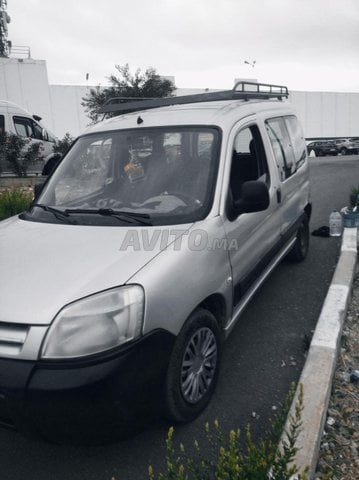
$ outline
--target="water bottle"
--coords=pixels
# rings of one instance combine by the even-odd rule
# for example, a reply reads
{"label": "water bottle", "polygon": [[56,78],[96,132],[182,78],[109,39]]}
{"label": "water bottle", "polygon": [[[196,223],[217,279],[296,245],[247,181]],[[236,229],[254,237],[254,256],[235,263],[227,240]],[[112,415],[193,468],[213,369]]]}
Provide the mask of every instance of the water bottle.
{"label": "water bottle", "polygon": [[340,213],[336,210],[333,210],[330,215],[329,220],[329,228],[330,236],[341,236],[342,230],[342,217]]}

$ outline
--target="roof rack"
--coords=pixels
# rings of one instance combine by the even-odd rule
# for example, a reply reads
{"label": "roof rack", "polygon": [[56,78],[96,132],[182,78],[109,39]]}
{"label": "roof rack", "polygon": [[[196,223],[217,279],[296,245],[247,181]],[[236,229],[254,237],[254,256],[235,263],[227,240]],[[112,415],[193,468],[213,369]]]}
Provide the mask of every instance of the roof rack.
{"label": "roof rack", "polygon": [[160,98],[154,98],[140,99],[132,97],[117,97],[109,99],[100,109],[98,113],[117,113],[121,114],[166,106],[226,100],[235,100],[240,99],[244,100],[259,99],[269,99],[274,98],[281,100],[288,97],[288,88],[284,86],[275,85],[251,82],[239,81],[234,85],[233,89],[229,90],[206,93]]}

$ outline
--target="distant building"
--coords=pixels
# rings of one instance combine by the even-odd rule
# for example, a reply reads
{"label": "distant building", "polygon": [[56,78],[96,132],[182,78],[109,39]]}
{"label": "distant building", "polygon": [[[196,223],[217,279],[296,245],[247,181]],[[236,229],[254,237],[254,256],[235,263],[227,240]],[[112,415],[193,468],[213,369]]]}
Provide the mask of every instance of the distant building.
{"label": "distant building", "polygon": [[[61,138],[67,132],[76,137],[87,125],[89,121],[81,104],[83,98],[88,92],[91,86],[49,85],[46,64],[45,60],[36,60],[29,58],[0,58],[0,99],[13,101],[31,112],[41,116],[45,125],[56,135]],[[311,92],[291,91],[289,99],[296,108],[307,138],[340,137],[359,136],[359,93],[317,92]],[[176,93],[180,95],[210,91],[205,88],[199,89],[179,88]],[[175,77],[166,77],[173,81]]]}

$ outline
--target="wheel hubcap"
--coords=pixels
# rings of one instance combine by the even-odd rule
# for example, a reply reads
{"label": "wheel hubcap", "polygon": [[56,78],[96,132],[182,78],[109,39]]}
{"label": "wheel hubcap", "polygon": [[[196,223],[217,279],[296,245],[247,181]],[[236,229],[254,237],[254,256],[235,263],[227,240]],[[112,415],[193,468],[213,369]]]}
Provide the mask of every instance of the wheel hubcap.
{"label": "wheel hubcap", "polygon": [[195,332],[189,341],[183,356],[181,372],[181,392],[186,401],[192,404],[198,403],[207,392],[213,380],[215,374],[218,354],[216,339],[212,331],[208,328],[204,327]]}

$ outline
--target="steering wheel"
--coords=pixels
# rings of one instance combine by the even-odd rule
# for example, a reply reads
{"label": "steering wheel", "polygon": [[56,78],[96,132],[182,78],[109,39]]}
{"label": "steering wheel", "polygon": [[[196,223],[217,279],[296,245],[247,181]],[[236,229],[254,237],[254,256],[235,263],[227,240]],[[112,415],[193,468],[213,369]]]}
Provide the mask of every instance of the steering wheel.
{"label": "steering wheel", "polygon": [[188,194],[181,192],[175,191],[169,190],[171,191],[166,191],[161,193],[161,195],[166,196],[174,196],[178,198],[184,202],[187,206],[202,206],[202,202],[199,200]]}

